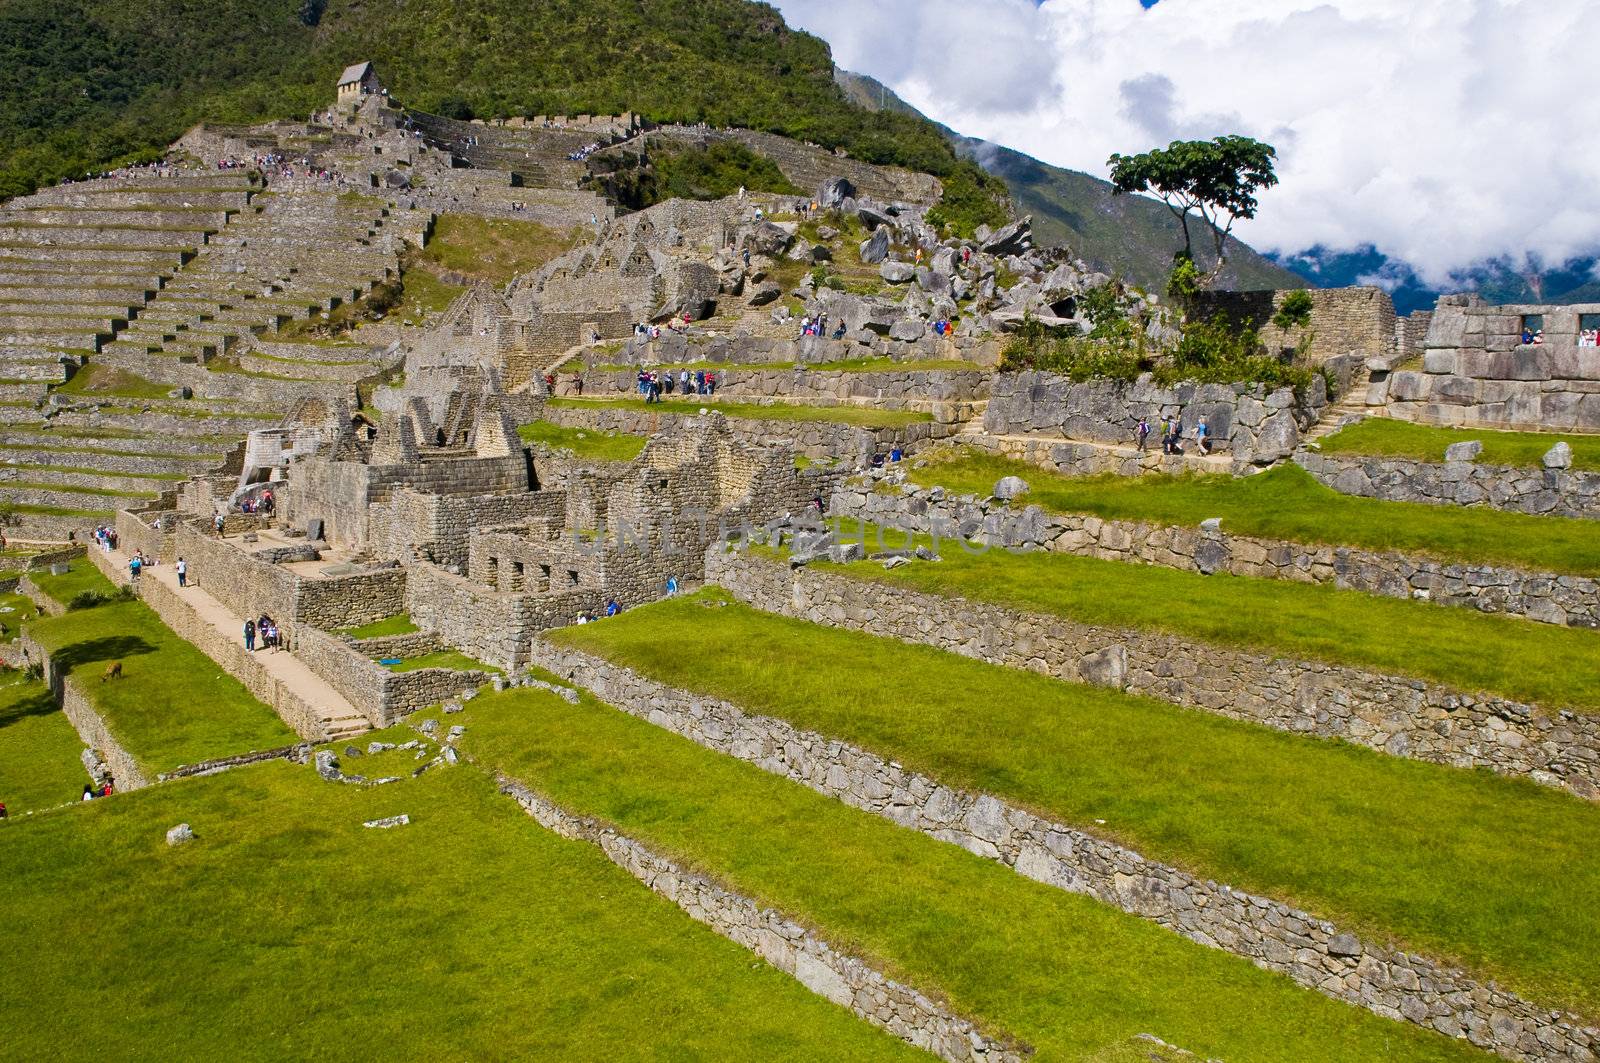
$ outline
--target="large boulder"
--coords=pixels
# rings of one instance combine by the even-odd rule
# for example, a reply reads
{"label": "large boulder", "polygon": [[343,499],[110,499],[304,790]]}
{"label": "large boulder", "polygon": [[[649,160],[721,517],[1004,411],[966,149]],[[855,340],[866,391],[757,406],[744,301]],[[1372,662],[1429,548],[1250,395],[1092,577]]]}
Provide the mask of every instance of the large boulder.
{"label": "large boulder", "polygon": [[1255,451],[1251,459],[1257,464],[1269,464],[1291,455],[1299,442],[1300,433],[1291,410],[1284,409],[1272,414],[1263,424],[1257,436]]}
{"label": "large boulder", "polygon": [[997,255],[1011,255],[1020,254],[1032,248],[1031,217],[1026,216],[999,229],[981,244],[981,250],[985,253]]}
{"label": "large boulder", "polygon": [[916,278],[918,285],[922,290],[931,294],[948,292],[950,288],[950,279],[948,275],[926,268],[916,269]]}
{"label": "large boulder", "polygon": [[1563,441],[1557,443],[1544,454],[1541,460],[1544,468],[1554,470],[1563,470],[1571,467],[1573,458],[1571,447],[1567,442]]}
{"label": "large boulder", "polygon": [[1025,495],[1030,490],[1030,486],[1026,480],[1016,476],[1006,476],[995,483],[993,490],[993,498],[1008,501]]}
{"label": "large boulder", "polygon": [[775,283],[768,282],[757,286],[749,293],[748,304],[753,307],[757,307],[770,304],[780,298],[782,294],[781,288]]}
{"label": "large boulder", "polygon": [[856,195],[856,190],[853,184],[847,179],[843,177],[834,177],[825,181],[819,186],[816,198],[819,205],[825,209],[830,209],[840,207],[846,199],[853,199]]}
{"label": "large boulder", "polygon": [[1467,461],[1474,461],[1482,452],[1482,441],[1470,440],[1452,444],[1446,449],[1445,458],[1446,462]]}
{"label": "large boulder", "polygon": [[791,243],[792,236],[788,231],[770,222],[764,222],[755,226],[745,237],[744,246],[754,253],[773,258],[781,256]]}
{"label": "large boulder", "polygon": [[887,282],[893,284],[902,284],[910,282],[916,275],[916,270],[913,264],[890,260],[882,263],[879,270],[881,277]]}
{"label": "large boulder", "polygon": [[892,339],[907,342],[913,342],[923,337],[927,332],[927,326],[925,322],[915,317],[904,317],[894,323],[890,330],[889,334]]}
{"label": "large boulder", "polygon": [[865,264],[877,264],[883,262],[887,257],[890,245],[889,232],[887,226],[879,226],[867,240],[863,241],[860,245],[859,253],[861,261]]}

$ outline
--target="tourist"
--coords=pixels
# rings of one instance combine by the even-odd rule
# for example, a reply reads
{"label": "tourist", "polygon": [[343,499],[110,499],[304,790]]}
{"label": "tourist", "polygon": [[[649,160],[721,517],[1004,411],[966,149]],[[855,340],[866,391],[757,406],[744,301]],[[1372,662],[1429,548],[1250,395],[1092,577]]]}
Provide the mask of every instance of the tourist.
{"label": "tourist", "polygon": [[1138,422],[1136,431],[1137,437],[1137,447],[1140,452],[1145,451],[1147,440],[1151,430],[1147,418],[1141,416]]}
{"label": "tourist", "polygon": [[100,792],[98,796],[103,797],[108,797],[113,793],[111,781],[109,779],[102,784]]}
{"label": "tourist", "polygon": [[1532,330],[1525,325],[1521,333],[1521,344],[1526,345],[1532,345],[1534,338]]}
{"label": "tourist", "polygon": [[256,636],[256,624],[254,620],[248,618],[244,621],[243,630],[243,638],[245,647],[248,653],[254,651]]}
{"label": "tourist", "polygon": [[577,617],[576,622],[577,624],[582,625],[588,623],[590,619],[588,613],[581,610]]}
{"label": "tourist", "polygon": [[679,393],[685,395],[690,394],[690,372],[685,368],[680,371],[679,378]]}
{"label": "tourist", "polygon": [[175,567],[179,588],[185,588],[188,568],[187,563],[184,557],[179,556],[176,561]]}
{"label": "tourist", "polygon": [[903,451],[900,445],[896,444],[892,448],[890,452],[889,459],[890,463],[899,463],[903,458]]}
{"label": "tourist", "polygon": [[614,598],[608,601],[605,611],[606,617],[613,617],[621,611],[620,606]]}
{"label": "tourist", "polygon": [[94,799],[94,794],[92,786],[85,783],[80,801],[88,801]]}
{"label": "tourist", "polygon": [[678,590],[678,582],[675,575],[669,575],[666,582],[666,593],[669,597],[677,595]]}
{"label": "tourist", "polygon": [[669,370],[664,373],[662,382],[665,393],[670,396],[673,392],[674,386],[674,377],[671,371]]}
{"label": "tourist", "polygon": [[214,518],[214,527],[216,535],[220,538],[224,535],[225,517],[222,513],[217,513]]}
{"label": "tourist", "polygon": [[835,340],[842,340],[846,334],[846,327],[845,322],[841,320],[837,325],[832,337]]}
{"label": "tourist", "polygon": [[583,379],[580,372],[575,371],[572,376],[571,383],[573,393],[579,396],[583,394]]}
{"label": "tourist", "polygon": [[705,383],[706,375],[704,370],[697,370],[694,375],[695,389],[695,394],[700,395],[706,394],[705,387]]}
{"label": "tourist", "polygon": [[714,396],[717,380],[714,372],[706,372],[706,394],[709,396]]}
{"label": "tourist", "polygon": [[8,811],[3,801],[0,801],[0,820],[4,820],[8,818]]}
{"label": "tourist", "polygon": [[130,583],[137,583],[143,564],[142,556],[136,553],[129,561],[128,564],[130,575]]}
{"label": "tourist", "polygon": [[1205,418],[1200,418],[1197,423],[1195,433],[1197,448],[1203,455],[1210,453],[1210,442],[1208,426]]}

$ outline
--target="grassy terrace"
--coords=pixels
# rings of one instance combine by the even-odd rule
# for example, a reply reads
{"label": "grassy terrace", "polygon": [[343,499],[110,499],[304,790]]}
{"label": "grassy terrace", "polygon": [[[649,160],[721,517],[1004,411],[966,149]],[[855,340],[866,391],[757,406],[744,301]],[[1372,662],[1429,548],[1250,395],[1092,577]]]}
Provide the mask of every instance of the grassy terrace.
{"label": "grassy terrace", "polygon": [[1442,463],[1447,446],[1457,442],[1476,440],[1484,445],[1477,463],[1489,465],[1541,467],[1541,458],[1555,443],[1565,440],[1572,448],[1574,469],[1600,472],[1600,437],[1577,434],[1518,432],[1428,426],[1387,418],[1368,418],[1320,440],[1322,453],[1381,456]]}
{"label": "grassy terrace", "polygon": [[145,499],[153,499],[159,497],[159,492],[151,491],[136,491],[100,488],[58,483],[22,481],[3,481],[4,487],[21,490],[41,490],[82,495]]}
{"label": "grassy terrace", "polygon": [[[166,627],[148,607],[138,601],[118,601],[35,621],[28,631],[69,674],[78,676],[83,691],[124,748],[152,774],[219,757],[291,744],[296,737],[278,717],[203,653]],[[102,682],[106,665],[114,661],[122,663],[122,679]]]}
{"label": "grassy terrace", "polygon": [[[1568,708],[1585,713],[1600,712],[1600,632],[1541,624],[1434,603],[1382,597],[1328,586],[1258,578],[1214,575],[1039,551],[1014,552],[996,548],[977,555],[946,539],[938,547],[944,562],[886,570],[870,560],[827,569],[849,576],[948,597],[963,597],[1097,625],[1159,631],[1257,653],[1280,654],[1434,681],[1468,691],[1487,691],[1549,709]],[[869,552],[879,549],[879,529],[869,524],[864,536]],[[882,541],[891,547],[903,546],[905,536],[884,530]],[[845,537],[858,538],[860,527],[849,524]]]}
{"label": "grassy terrace", "polygon": [[165,399],[175,385],[154,382],[127,370],[98,363],[92,363],[75,373],[70,380],[53,389],[60,393],[83,396],[88,395],[150,399]]}
{"label": "grassy terrace", "polygon": [[358,639],[366,639],[415,633],[421,630],[408,614],[402,613],[361,626],[340,629],[339,633]]}
{"label": "grassy terrace", "polygon": [[783,403],[763,404],[730,401],[702,395],[689,400],[665,398],[659,403],[648,403],[641,399],[551,398],[548,404],[553,408],[584,409],[619,408],[647,412],[692,414],[703,408],[714,409],[734,418],[792,421],[825,421],[870,428],[893,428],[932,421],[932,414],[915,411],[893,410],[862,406],[826,406]]}
{"label": "grassy terrace", "polygon": [[69,562],[68,572],[56,576],[47,568],[29,573],[28,578],[43,593],[61,605],[66,606],[80,593],[91,592],[108,598],[118,594],[118,588],[102,574],[89,558],[76,558]]}
{"label": "grassy terrace", "polygon": [[[559,630],[552,639],[627,665],[654,679],[866,747],[950,784],[996,794],[1219,881],[1289,901],[1370,935],[1463,963],[1541,1001],[1600,1015],[1600,915],[1586,899],[1600,895],[1600,809],[1535,783],[1396,758],[1347,744],[1301,737],[1147,699],[986,664],[927,648],[766,614],[736,604],[707,609],[712,592],[638,608],[604,622]],[[663,654],[661,646],[737,646],[737,653]]]}
{"label": "grassy terrace", "polygon": [[[20,593],[0,593],[0,624],[4,625],[5,630],[0,633],[0,644],[12,643],[20,631],[21,625],[39,615],[39,610],[29,597]],[[9,578],[19,574],[14,570],[0,576],[0,578]]]}
{"label": "grassy terrace", "polygon": [[460,671],[476,671],[499,674],[502,670],[471,657],[456,649],[443,649],[403,660],[397,664],[385,666],[395,672],[407,672],[430,668],[442,668]]}
{"label": "grassy terrace", "polygon": [[611,433],[561,426],[542,420],[519,426],[518,433],[524,443],[545,445],[553,448],[571,450],[579,459],[601,461],[630,461],[638,455],[647,441],[645,437],[624,433]]}
{"label": "grassy terrace", "polygon": [[586,697],[575,707],[546,692],[521,690],[478,697],[467,707],[462,745],[485,763],[523,780],[569,809],[611,821],[622,831],[820,929],[832,940],[871,957],[897,977],[947,998],[957,1010],[1035,1047],[1038,1059],[1089,1059],[1140,1032],[1150,1032],[1206,1056],[1244,1061],[1486,1058],[1455,1042],[1341,1005],[1217,950],[1208,949],[1092,900],[1037,884],[1001,867],[702,748]]}
{"label": "grassy terrace", "polygon": [[[363,1058],[385,1043],[417,1058],[778,1059],[911,1060],[916,1054],[688,919],[585,844],[565,841],[543,830],[470,769],[435,771],[417,780],[369,789],[325,784],[306,766],[274,763],[114,797],[9,825],[1,849],[0,944],[15,982],[0,1005],[8,1056],[19,1059],[91,1058],[114,1043],[119,1059],[170,1058],[175,1044],[190,1058]],[[198,839],[169,851],[162,833],[177,822],[190,822]],[[404,812],[411,825],[395,830],[364,830],[362,822]]]}
{"label": "grassy terrace", "polygon": [[92,510],[25,504],[7,504],[5,508],[10,513],[44,516],[78,517],[85,518],[111,518],[116,514],[110,510]]}
{"label": "grassy terrace", "polygon": [[79,800],[82,788],[89,780],[78,757],[82,744],[68,719],[60,712],[51,693],[41,682],[28,680],[18,671],[0,671],[0,799],[12,815]]}
{"label": "grassy terrace", "polygon": [[510,219],[490,219],[472,215],[447,213],[440,216],[434,226],[431,238],[422,252],[422,258],[442,269],[460,273],[500,286],[522,273],[535,269],[573,247],[577,231],[557,229],[536,222]]}
{"label": "grassy terrace", "polygon": [[[975,363],[957,359],[914,361],[898,360],[886,357],[864,357],[805,364],[793,362],[747,363],[722,363],[707,361],[653,365],[648,368],[677,371],[684,369],[697,370],[756,372],[770,370],[837,371],[848,372],[881,372],[951,370],[979,370],[983,368]],[[610,363],[590,367],[598,371],[619,371],[638,370],[638,365]]]}
{"label": "grassy terrace", "polygon": [[910,472],[911,480],[924,486],[942,486],[953,492],[988,497],[998,479],[1011,474],[1025,478],[1032,488],[1019,504],[1035,504],[1058,513],[1086,513],[1108,519],[1191,526],[1213,517],[1222,517],[1224,530],[1233,534],[1424,555],[1455,562],[1502,564],[1532,571],[1600,575],[1600,529],[1593,521],[1350,497],[1324,486],[1297,465],[1283,465],[1248,478],[1214,475],[1072,478],[1027,463],[976,454],[933,462]]}

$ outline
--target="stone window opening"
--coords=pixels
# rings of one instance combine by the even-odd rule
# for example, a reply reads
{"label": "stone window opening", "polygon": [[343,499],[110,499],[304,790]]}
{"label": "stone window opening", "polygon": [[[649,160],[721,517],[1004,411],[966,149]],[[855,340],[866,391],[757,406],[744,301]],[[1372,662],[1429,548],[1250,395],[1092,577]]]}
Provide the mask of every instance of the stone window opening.
{"label": "stone window opening", "polygon": [[569,569],[567,572],[568,579],[571,586],[578,586],[579,582],[579,571]]}
{"label": "stone window opening", "polygon": [[540,578],[538,590],[547,592],[550,588],[552,569],[550,565],[544,564],[539,564]]}
{"label": "stone window opening", "polygon": [[1578,346],[1591,348],[1600,347],[1600,313],[1581,313],[1578,319]]}
{"label": "stone window opening", "polygon": [[510,591],[519,592],[524,589],[525,571],[525,563],[514,560],[511,564],[510,579]]}
{"label": "stone window opening", "polygon": [[1544,337],[1544,316],[1540,314],[1527,314],[1521,316],[1519,342],[1524,345],[1539,345],[1543,343]]}
{"label": "stone window opening", "polygon": [[486,582],[489,587],[498,587],[498,559],[494,557],[490,557],[486,559]]}

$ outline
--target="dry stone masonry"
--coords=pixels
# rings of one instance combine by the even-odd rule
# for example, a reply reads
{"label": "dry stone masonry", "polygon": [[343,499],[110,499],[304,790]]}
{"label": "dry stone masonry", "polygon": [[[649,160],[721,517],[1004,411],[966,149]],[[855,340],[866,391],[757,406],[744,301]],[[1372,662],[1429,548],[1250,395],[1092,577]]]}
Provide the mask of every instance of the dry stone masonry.
{"label": "dry stone masonry", "polygon": [[1326,994],[1385,1016],[1430,1028],[1517,1060],[1584,1059],[1600,1047],[1600,1031],[1569,1015],[1552,1012],[1423,957],[1385,948],[1281,903],[1195,877],[1087,833],[1012,807],[992,796],[958,791],[877,755],[772,718],[748,715],[734,705],[669,688],[597,657],[540,642],[535,655],[538,665],[575,681],[612,706],[717,751],[734,756],[817,791],[1007,866],[1034,880],[1089,896],[1165,926],[1202,944],[1232,952]]}
{"label": "dry stone masonry", "polygon": [[1395,501],[1492,508],[1535,515],[1600,519],[1600,475],[1561,468],[1534,468],[1482,465],[1470,460],[1427,462],[1403,459],[1317,453],[1308,450],[1298,453],[1294,460],[1324,484],[1344,494]]}
{"label": "dry stone masonry", "polygon": [[934,647],[987,662],[1127,691],[1301,734],[1338,738],[1394,755],[1464,767],[1483,767],[1564,787],[1590,800],[1600,799],[1600,720],[1564,710],[1542,710],[1495,696],[1467,693],[1409,678],[1237,650],[1152,631],[1105,628],[979,602],[933,595],[810,568],[795,570],[745,552],[713,551],[707,557],[707,578],[759,609]]}

